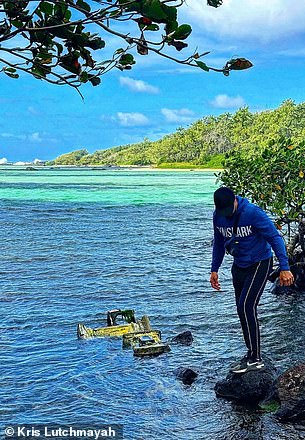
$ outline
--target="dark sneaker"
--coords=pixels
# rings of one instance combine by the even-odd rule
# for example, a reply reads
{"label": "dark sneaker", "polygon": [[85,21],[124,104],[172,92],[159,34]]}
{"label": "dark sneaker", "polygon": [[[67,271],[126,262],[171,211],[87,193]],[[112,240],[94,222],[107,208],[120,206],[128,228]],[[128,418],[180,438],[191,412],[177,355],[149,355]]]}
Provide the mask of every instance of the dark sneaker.
{"label": "dark sneaker", "polygon": [[247,362],[243,363],[241,363],[238,367],[231,369],[231,372],[238,374],[245,373],[249,371],[261,371],[265,369],[265,365],[263,361],[261,360],[251,361],[253,360],[248,360]]}
{"label": "dark sneaker", "polygon": [[261,360],[257,360],[255,361],[248,361],[247,366],[247,371],[261,371],[265,369],[265,365],[263,361]]}
{"label": "dark sneaker", "polygon": [[248,353],[244,355],[243,358],[238,361],[234,363],[230,366],[230,371],[232,371],[236,369],[237,368],[245,368],[249,357]]}

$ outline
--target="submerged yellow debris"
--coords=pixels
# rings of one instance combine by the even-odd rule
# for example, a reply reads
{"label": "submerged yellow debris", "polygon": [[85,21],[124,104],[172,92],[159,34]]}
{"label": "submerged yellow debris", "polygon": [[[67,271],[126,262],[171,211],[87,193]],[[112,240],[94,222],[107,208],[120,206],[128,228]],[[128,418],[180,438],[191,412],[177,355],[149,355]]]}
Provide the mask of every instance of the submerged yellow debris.
{"label": "submerged yellow debris", "polygon": [[127,333],[144,332],[149,332],[151,329],[149,319],[147,315],[145,315],[134,323],[132,323],[105,327],[95,328],[95,329],[87,327],[83,324],[79,323],[77,327],[77,334],[78,338],[83,339],[94,337],[118,337],[122,336]]}

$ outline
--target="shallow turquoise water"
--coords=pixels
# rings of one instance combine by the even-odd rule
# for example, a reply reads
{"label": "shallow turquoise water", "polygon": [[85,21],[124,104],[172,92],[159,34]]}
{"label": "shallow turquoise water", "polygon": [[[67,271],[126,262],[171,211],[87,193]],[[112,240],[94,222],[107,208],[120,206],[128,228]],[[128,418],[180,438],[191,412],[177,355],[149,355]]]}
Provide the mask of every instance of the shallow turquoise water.
{"label": "shallow turquoise water", "polygon": [[0,199],[62,202],[63,201],[77,202],[94,202],[115,205],[124,204],[122,205],[148,203],[194,203],[211,202],[211,192],[215,185],[215,179],[212,173],[196,172],[137,171],[131,170],[127,171],[81,170],[55,170],[41,169],[37,171],[27,171],[23,169],[16,170],[6,167],[0,172]]}
{"label": "shallow turquoise water", "polygon": [[[0,310],[0,418],[2,426],[18,423],[77,423],[81,424],[120,423],[124,426],[124,438],[132,440],[151,439],[231,440],[246,439],[304,439],[304,431],[291,425],[280,425],[270,416],[215,398],[214,383],[226,375],[229,364],[244,353],[243,344],[235,309],[230,277],[230,260],[226,259],[220,274],[223,289],[221,293],[213,292],[208,283],[212,233],[211,220],[213,207],[212,194],[216,186],[214,173],[188,172],[42,170],[31,172],[4,168],[0,170],[0,225],[1,229]],[[190,347],[173,346],[170,353],[151,359],[135,359],[130,351],[122,350],[120,338],[78,341],[76,337],[76,323],[81,322],[93,327],[105,325],[105,313],[109,308],[135,308],[138,317],[148,313],[153,327],[160,329],[165,339],[189,328],[194,336],[194,344]],[[263,351],[271,356],[280,371],[296,362],[304,361],[304,299],[295,297],[273,297],[268,287],[262,298],[260,309]],[[190,388],[176,380],[173,371],[180,366],[190,366],[199,370],[199,378]]]}

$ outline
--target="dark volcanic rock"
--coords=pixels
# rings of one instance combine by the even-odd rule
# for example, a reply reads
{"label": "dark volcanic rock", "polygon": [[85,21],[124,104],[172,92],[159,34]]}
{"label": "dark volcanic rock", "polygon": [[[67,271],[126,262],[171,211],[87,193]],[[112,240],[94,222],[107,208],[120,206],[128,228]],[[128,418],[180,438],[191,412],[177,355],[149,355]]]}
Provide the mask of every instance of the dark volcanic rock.
{"label": "dark volcanic rock", "polygon": [[[303,249],[299,246],[293,251],[293,256],[289,258],[289,262],[294,278],[294,282],[292,286],[280,286],[278,277],[275,281],[272,287],[272,293],[277,294],[286,294],[305,293],[305,257]],[[301,227],[305,228],[305,224]]]}
{"label": "dark volcanic rock", "polygon": [[198,376],[198,373],[197,373],[193,370],[190,368],[180,367],[174,371],[175,376],[176,374],[177,379],[181,380],[185,385],[191,385]]}
{"label": "dark volcanic rock", "polygon": [[291,295],[296,294],[300,292],[304,292],[305,294],[305,289],[303,288],[300,289],[299,287],[295,285],[289,286],[280,286],[278,278],[275,283],[273,285],[271,289],[271,292],[276,295]]}
{"label": "dark volcanic rock", "polygon": [[235,374],[230,372],[225,379],[216,383],[215,388],[216,395],[230,400],[234,400],[245,403],[256,405],[270,394],[275,378],[276,369],[269,360],[264,358],[266,368],[262,371],[251,371],[241,374]]}
{"label": "dark volcanic rock", "polygon": [[178,343],[184,345],[191,345],[193,341],[193,337],[191,332],[189,331],[184,331],[171,339],[171,342],[174,343]]}
{"label": "dark volcanic rock", "polygon": [[273,394],[273,398],[278,400],[280,403],[280,409],[274,415],[282,421],[288,421],[305,420],[305,364],[301,364],[291,368],[278,377],[274,385]]}

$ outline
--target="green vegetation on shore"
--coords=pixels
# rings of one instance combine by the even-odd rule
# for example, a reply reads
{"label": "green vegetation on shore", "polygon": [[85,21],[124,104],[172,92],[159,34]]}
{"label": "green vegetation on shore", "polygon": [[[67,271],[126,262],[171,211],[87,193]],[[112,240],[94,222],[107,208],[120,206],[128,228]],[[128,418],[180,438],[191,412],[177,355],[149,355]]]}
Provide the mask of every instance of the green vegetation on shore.
{"label": "green vegetation on shore", "polygon": [[[224,185],[229,186],[238,194],[247,197],[267,211],[275,218],[279,226],[293,222],[299,222],[299,216],[304,217],[305,211],[305,140],[293,142],[289,137],[282,137],[276,142],[270,141],[268,146],[262,150],[258,150],[251,155],[246,155],[244,151],[240,150],[234,149],[227,153],[225,159],[225,169],[219,176],[221,181]],[[304,243],[303,250],[305,251]]]}
{"label": "green vegetation on shore", "polygon": [[283,136],[291,138],[292,142],[298,142],[305,138],[305,103],[296,104],[291,100],[287,100],[274,110],[252,113],[246,108],[242,108],[233,114],[225,113],[218,116],[210,116],[202,118],[185,129],[179,128],[175,133],[168,135],[157,141],[151,141],[145,138],[142,142],[103,150],[98,150],[91,154],[85,149],[79,150],[62,155],[47,164],[52,165],[140,165],[151,165],[163,168],[222,168],[225,153],[234,148],[241,150],[249,157],[267,147],[271,141],[278,142]]}

